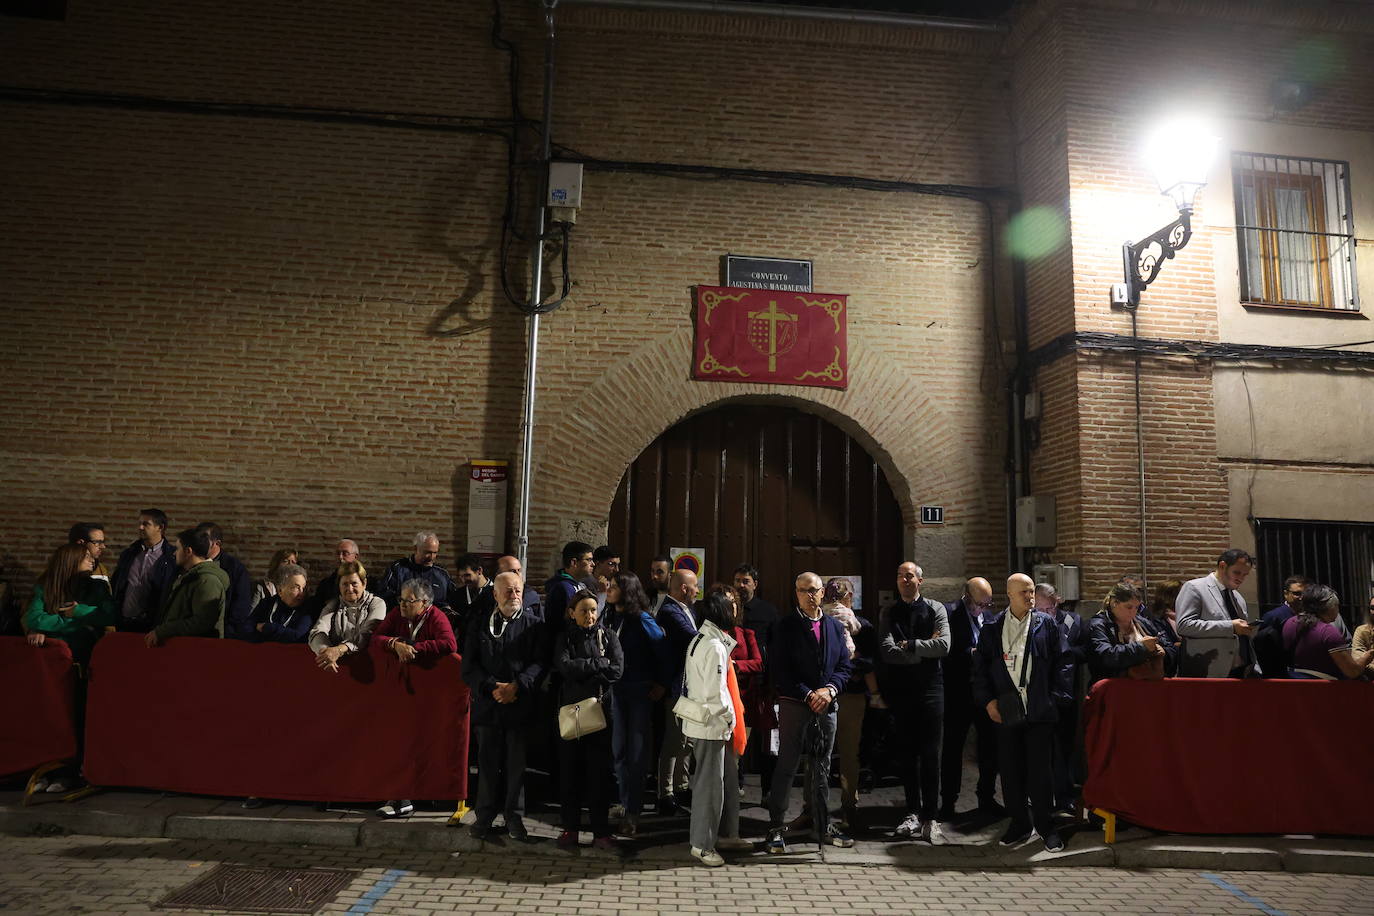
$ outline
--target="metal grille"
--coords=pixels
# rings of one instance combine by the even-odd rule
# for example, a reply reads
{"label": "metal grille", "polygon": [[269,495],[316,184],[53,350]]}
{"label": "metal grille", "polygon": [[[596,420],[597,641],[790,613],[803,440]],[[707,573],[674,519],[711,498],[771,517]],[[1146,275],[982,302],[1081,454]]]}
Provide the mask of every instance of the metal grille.
{"label": "metal grille", "polygon": [[1374,576],[1374,524],[1317,522],[1270,519],[1257,519],[1256,524],[1259,595],[1265,611],[1283,602],[1282,583],[1290,575],[1301,575],[1336,589],[1341,602],[1341,614],[1351,628],[1364,622]]}
{"label": "metal grille", "polygon": [[181,889],[173,892],[158,903],[161,907],[191,909],[222,909],[254,913],[259,912],[312,914],[331,901],[358,876],[356,871],[331,869],[289,869],[225,864],[218,866]]}
{"label": "metal grille", "polygon": [[1350,310],[1359,308],[1355,282],[1355,247],[1348,164],[1341,161],[1285,157],[1248,153],[1233,153],[1233,171],[1242,296],[1245,301],[1270,304]]}

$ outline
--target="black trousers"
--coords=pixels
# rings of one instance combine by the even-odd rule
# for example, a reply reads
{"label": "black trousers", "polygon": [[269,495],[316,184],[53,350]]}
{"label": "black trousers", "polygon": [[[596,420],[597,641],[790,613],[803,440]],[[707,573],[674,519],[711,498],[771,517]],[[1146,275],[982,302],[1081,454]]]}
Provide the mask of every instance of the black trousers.
{"label": "black trousers", "polygon": [[941,681],[923,686],[918,694],[906,698],[892,706],[898,767],[903,784],[907,814],[917,814],[924,820],[934,819],[937,810],[940,781],[941,747],[943,739],[944,689]]}
{"label": "black trousers", "polygon": [[1013,827],[1032,827],[1044,837],[1052,827],[1053,794],[1051,773],[1055,725],[1051,723],[1028,723],[1017,727],[997,726],[1000,773],[1004,803]]}
{"label": "black trousers", "polygon": [[507,828],[522,820],[524,775],[526,763],[526,738],[524,725],[509,728],[501,726],[477,726],[479,783],[477,787],[476,822],[483,826],[490,826],[498,813],[504,814]]}
{"label": "black trousers", "polygon": [[996,727],[983,708],[977,707],[970,695],[957,698],[947,693],[944,720],[943,744],[941,766],[941,787],[942,807],[954,812],[961,791],[963,768],[963,751],[970,726],[976,729],[976,751],[978,770],[976,793],[979,806],[985,806],[995,802],[996,782],[998,771],[998,749]]}
{"label": "black trousers", "polygon": [[609,812],[612,760],[611,731],[609,727],[601,731],[570,741],[560,739],[559,756],[559,780],[562,829],[577,832],[580,828],[582,806],[586,806],[591,829],[595,837],[610,836]]}
{"label": "black trousers", "polygon": [[1078,713],[1075,707],[1059,709],[1060,718],[1055,727],[1053,770],[1053,794],[1056,809],[1072,807],[1077,795],[1077,786],[1082,785],[1078,775]]}

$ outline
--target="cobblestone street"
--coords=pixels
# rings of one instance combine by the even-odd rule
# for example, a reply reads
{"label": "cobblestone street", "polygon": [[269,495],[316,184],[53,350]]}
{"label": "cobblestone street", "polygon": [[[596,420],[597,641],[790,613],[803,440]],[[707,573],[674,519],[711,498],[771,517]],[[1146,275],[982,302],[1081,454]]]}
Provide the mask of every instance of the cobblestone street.
{"label": "cobblestone street", "polygon": [[321,912],[396,914],[424,912],[501,913],[688,913],[693,912],[866,914],[916,912],[976,914],[1033,913],[1206,913],[1327,914],[1342,916],[1374,912],[1367,877],[1273,872],[1205,872],[1177,869],[1141,870],[1086,868],[991,871],[918,870],[899,866],[832,863],[805,854],[799,864],[767,862],[710,871],[700,865],[602,859],[587,854],[558,861],[536,856],[456,853],[413,854],[359,849],[340,850],[168,839],[73,837],[0,837],[0,910],[6,913],[141,913],[153,911],[159,901],[224,862],[288,868],[329,868],[357,870],[358,876]]}

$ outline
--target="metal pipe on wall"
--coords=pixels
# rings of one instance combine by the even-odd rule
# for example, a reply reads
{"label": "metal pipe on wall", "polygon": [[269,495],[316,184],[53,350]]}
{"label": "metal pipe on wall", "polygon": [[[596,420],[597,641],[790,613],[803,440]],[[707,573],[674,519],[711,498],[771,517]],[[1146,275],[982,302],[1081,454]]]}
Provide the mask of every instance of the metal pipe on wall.
{"label": "metal pipe on wall", "polygon": [[555,12],[558,0],[543,0],[546,28],[543,116],[541,135],[540,169],[532,245],[526,377],[522,426],[522,446],[516,554],[528,577],[528,551],[531,485],[537,376],[537,361],[542,297],[542,277],[544,266],[544,235],[546,227],[546,204],[548,192],[548,166],[551,158],[555,39],[556,35]]}
{"label": "metal pipe on wall", "polygon": [[779,4],[736,2],[729,0],[566,0],[583,5],[637,9],[756,16],[897,26],[939,28],[970,31],[999,31],[1004,27],[997,22],[917,15],[876,11],[794,6]]}

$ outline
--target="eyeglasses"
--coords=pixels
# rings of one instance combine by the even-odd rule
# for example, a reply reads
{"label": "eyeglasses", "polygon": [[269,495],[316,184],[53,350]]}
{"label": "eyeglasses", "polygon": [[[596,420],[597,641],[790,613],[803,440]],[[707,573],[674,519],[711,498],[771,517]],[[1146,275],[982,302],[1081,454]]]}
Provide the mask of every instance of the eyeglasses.
{"label": "eyeglasses", "polygon": [[414,598],[409,598],[401,597],[398,603],[403,604],[425,604],[424,599]]}
{"label": "eyeglasses", "polygon": [[819,594],[824,591],[823,587],[815,587],[813,588],[797,588],[796,590],[798,594]]}
{"label": "eyeglasses", "polygon": [[102,546],[106,544],[106,539],[89,539],[86,543]]}

